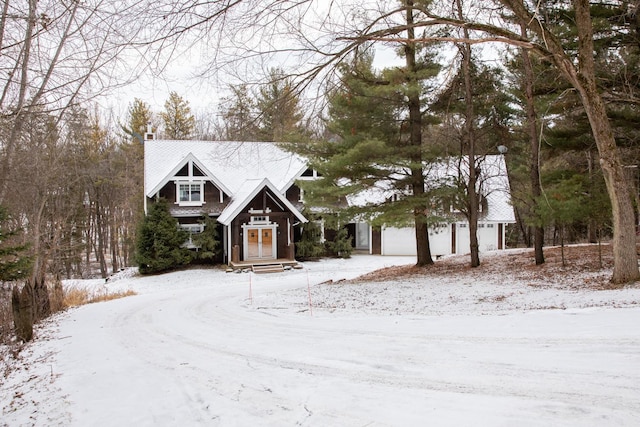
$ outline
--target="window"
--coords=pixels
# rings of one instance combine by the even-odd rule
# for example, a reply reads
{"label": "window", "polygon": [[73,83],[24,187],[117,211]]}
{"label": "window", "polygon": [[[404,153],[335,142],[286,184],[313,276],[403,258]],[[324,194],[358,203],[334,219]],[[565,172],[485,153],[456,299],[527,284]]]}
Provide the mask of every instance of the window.
{"label": "window", "polygon": [[176,173],[174,177],[176,189],[176,203],[180,206],[202,206],[205,202],[205,197],[204,193],[206,176],[201,169],[197,166],[193,160],[188,160]]}
{"label": "window", "polygon": [[301,180],[312,180],[323,176],[318,171],[314,169],[308,168],[303,172],[299,178]]}
{"label": "window", "polygon": [[183,246],[189,248],[197,248],[193,241],[193,235],[203,232],[204,228],[204,224],[179,224],[179,228],[188,232],[189,233],[188,237]]}
{"label": "window", "polygon": [[201,206],[204,201],[203,192],[204,182],[190,182],[192,183],[185,182],[179,183],[178,181],[177,186],[178,194],[177,196],[178,204],[182,206]]}
{"label": "window", "polygon": [[269,222],[269,216],[265,216],[259,215],[261,216],[251,216],[250,221],[251,224],[268,224]]}
{"label": "window", "polygon": [[201,202],[201,184],[179,184],[180,192],[180,197],[179,202]]}

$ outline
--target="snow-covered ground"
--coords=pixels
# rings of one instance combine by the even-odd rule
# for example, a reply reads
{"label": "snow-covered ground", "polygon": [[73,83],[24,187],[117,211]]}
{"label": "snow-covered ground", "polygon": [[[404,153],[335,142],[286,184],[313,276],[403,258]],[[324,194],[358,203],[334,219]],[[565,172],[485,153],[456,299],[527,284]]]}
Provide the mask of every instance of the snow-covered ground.
{"label": "snow-covered ground", "polygon": [[[0,385],[0,425],[15,426],[366,426],[550,426],[636,426],[640,424],[640,295],[638,286],[615,290],[594,290],[577,286],[535,286],[507,277],[478,277],[466,281],[456,276],[414,276],[377,283],[339,282],[384,266],[413,263],[414,259],[356,255],[350,260],[328,260],[304,264],[304,269],[264,275],[226,273],[216,269],[196,269],[149,277],[121,274],[105,286],[109,290],[134,290],[139,295],[69,310],[38,327],[37,338],[20,353],[20,365]],[[104,281],[83,281],[74,285],[104,287]]]}

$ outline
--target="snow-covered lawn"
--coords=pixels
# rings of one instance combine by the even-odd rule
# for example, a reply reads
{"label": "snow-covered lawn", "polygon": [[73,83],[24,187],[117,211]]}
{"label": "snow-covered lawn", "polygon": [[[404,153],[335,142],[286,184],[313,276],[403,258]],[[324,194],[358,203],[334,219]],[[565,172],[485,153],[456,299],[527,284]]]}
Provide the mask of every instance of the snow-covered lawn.
{"label": "snow-covered lawn", "polygon": [[[20,356],[20,367],[0,384],[0,425],[73,426],[446,426],[636,426],[640,423],[640,290],[636,285],[618,290],[597,290],[579,285],[583,277],[575,277],[575,286],[536,286],[518,277],[465,275],[391,277],[382,282],[341,282],[381,267],[412,263],[415,259],[356,255],[350,260],[327,260],[304,264],[304,269],[264,275],[226,273],[216,269],[194,269],[150,277],[120,275],[106,285],[109,290],[134,289],[136,296],[80,307],[53,318],[38,328],[36,341],[26,346]],[[85,281],[75,286],[104,286],[104,281]]]}

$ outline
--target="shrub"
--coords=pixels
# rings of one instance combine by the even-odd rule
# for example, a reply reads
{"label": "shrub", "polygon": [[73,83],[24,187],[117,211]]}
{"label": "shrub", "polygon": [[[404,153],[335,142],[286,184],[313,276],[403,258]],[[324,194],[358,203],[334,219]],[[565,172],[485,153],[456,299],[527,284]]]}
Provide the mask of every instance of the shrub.
{"label": "shrub", "polygon": [[345,228],[340,228],[337,232],[333,241],[327,243],[327,248],[330,254],[336,257],[343,258],[350,258],[353,248],[352,244],[351,239],[348,234],[348,230]]}
{"label": "shrub", "polygon": [[199,260],[215,260],[216,256],[218,255],[220,243],[217,227],[218,224],[215,218],[207,217],[203,217],[201,221],[204,225],[204,230],[200,233],[193,235],[192,240],[195,246],[197,246],[197,250],[194,257]]}
{"label": "shrub", "polygon": [[309,222],[303,225],[300,241],[296,245],[296,257],[303,260],[308,259],[312,259],[322,257],[325,253],[325,249],[321,239],[322,235],[320,226],[315,221],[311,220]]}
{"label": "shrub", "polygon": [[136,254],[136,259],[141,274],[151,274],[171,270],[177,267],[188,264],[191,260],[193,255],[184,245],[189,233],[178,228],[178,221],[170,215],[166,201],[160,200],[149,207],[148,215],[142,221],[137,235]]}

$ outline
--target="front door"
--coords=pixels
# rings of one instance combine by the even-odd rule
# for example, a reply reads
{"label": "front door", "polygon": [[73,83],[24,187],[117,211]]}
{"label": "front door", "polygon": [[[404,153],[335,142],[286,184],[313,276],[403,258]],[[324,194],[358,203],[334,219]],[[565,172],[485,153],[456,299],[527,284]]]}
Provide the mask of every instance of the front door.
{"label": "front door", "polygon": [[269,229],[261,229],[261,247],[260,245],[261,252],[261,258],[273,258],[273,248],[272,250],[273,242],[272,240],[273,236],[273,231],[270,227]]}
{"label": "front door", "polygon": [[275,227],[257,227],[255,228],[247,228],[245,232],[246,236],[246,246],[245,259],[267,259],[275,257],[275,237],[274,235]]}
{"label": "front door", "polygon": [[260,229],[250,229],[246,231],[248,235],[247,238],[247,258],[260,258],[260,242],[259,235]]}

